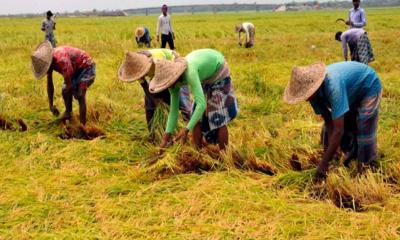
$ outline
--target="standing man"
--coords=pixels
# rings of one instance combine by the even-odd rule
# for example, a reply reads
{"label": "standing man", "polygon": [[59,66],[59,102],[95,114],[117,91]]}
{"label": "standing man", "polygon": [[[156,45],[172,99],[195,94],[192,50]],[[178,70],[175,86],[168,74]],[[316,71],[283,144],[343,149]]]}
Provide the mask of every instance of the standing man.
{"label": "standing man", "polygon": [[380,79],[375,70],[368,66],[357,62],[337,62],[326,67],[324,63],[319,63],[307,66],[293,68],[291,79],[285,90],[284,99],[288,104],[295,104],[305,101],[309,102],[317,115],[321,115],[324,120],[327,131],[327,142],[324,149],[324,153],[317,169],[320,176],[326,176],[329,168],[329,164],[338,150],[345,132],[350,132],[356,137],[352,148],[346,151],[346,161],[353,159],[357,159],[359,172],[363,171],[364,167],[369,166],[373,166],[377,156],[377,133],[379,109],[382,93],[382,88]]}
{"label": "standing man", "polygon": [[345,61],[349,60],[348,59],[348,46],[350,49],[351,61],[355,61],[367,64],[372,61],[374,61],[374,56],[372,47],[366,31],[362,29],[358,28],[352,28],[342,33],[340,31],[336,33],[335,38],[338,41],[342,43],[343,55]]}
{"label": "standing man", "polygon": [[59,72],[64,78],[64,83],[62,87],[62,94],[64,101],[66,110],[62,118],[64,121],[72,118],[72,101],[74,96],[79,101],[80,121],[82,125],[86,125],[86,92],[90,85],[94,82],[96,74],[96,64],[92,59],[85,51],[75,48],[67,46],[52,48],[51,44],[48,40],[39,45],[31,57],[32,63],[32,69],[36,79],[40,79],[47,74],[47,86],[49,107],[54,116],[58,116],[59,112],[53,104],[54,88],[53,79],[52,75],[53,71]]}
{"label": "standing man", "polygon": [[46,40],[50,42],[53,48],[57,47],[56,46],[56,40],[53,32],[56,28],[56,24],[53,17],[54,15],[51,11],[47,11],[46,15],[46,19],[43,20],[42,24],[41,29],[45,34],[45,42]]}
{"label": "standing man", "polygon": [[171,50],[175,50],[174,42],[175,38],[175,34],[174,34],[171,22],[171,18],[169,14],[168,13],[168,9],[167,5],[164,4],[161,9],[163,13],[159,16],[156,30],[157,40],[159,43],[159,37],[161,33],[161,48],[166,48],[166,47],[167,42]]}
{"label": "standing man", "polygon": [[351,28],[362,28],[366,26],[366,15],[364,9],[360,8],[360,0],[353,0],[353,8],[349,10],[349,18],[347,22],[346,20],[346,25],[347,25]]}
{"label": "standing man", "polygon": [[255,28],[253,24],[249,22],[246,22],[242,24],[236,26],[235,29],[238,34],[238,43],[241,47],[242,46],[241,37],[241,33],[245,33],[246,35],[246,39],[245,46],[246,48],[250,48],[254,46],[255,36]]}

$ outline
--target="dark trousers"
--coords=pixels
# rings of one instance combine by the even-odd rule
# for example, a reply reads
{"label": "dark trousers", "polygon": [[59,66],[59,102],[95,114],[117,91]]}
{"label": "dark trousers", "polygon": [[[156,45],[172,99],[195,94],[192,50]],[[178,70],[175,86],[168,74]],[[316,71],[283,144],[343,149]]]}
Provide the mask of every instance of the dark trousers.
{"label": "dark trousers", "polygon": [[166,44],[168,43],[170,49],[173,50],[175,49],[174,44],[174,42],[173,37],[171,33],[167,34],[169,35],[162,34],[161,37],[161,48],[166,48]]}

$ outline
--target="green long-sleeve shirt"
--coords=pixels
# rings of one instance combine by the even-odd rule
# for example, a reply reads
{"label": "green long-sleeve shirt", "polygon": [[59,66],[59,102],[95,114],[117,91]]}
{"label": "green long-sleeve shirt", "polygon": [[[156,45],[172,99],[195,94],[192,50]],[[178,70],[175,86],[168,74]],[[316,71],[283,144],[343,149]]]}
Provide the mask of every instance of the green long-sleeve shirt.
{"label": "green long-sleeve shirt", "polygon": [[186,128],[192,131],[195,126],[201,119],[206,109],[206,98],[202,88],[202,82],[214,76],[224,65],[225,59],[221,52],[211,49],[200,49],[192,52],[185,57],[187,64],[187,68],[178,81],[173,87],[169,88],[171,95],[171,99],[170,110],[167,123],[166,132],[171,133],[175,131],[177,124],[179,112],[179,96],[180,86],[187,85],[189,86],[194,97],[194,102],[197,106]]}

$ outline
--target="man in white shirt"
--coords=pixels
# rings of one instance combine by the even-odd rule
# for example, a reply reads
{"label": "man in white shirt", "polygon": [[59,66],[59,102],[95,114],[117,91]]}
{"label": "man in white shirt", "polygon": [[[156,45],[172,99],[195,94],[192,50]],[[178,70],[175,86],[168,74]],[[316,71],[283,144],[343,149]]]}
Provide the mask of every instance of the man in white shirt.
{"label": "man in white shirt", "polygon": [[366,16],[364,9],[360,8],[360,0],[353,0],[353,8],[349,10],[349,18],[347,22],[346,20],[346,25],[347,25],[351,28],[362,28],[366,26],[366,21],[367,23]]}
{"label": "man in white shirt", "polygon": [[52,45],[54,49],[56,46],[56,40],[54,34],[54,32],[56,24],[53,17],[54,15],[51,11],[47,11],[46,16],[46,20],[45,18],[42,22],[41,30],[45,33],[45,40],[49,41]]}
{"label": "man in white shirt", "polygon": [[242,46],[241,37],[240,38],[241,33],[245,33],[246,35],[245,47],[248,48],[250,48],[254,46],[255,34],[255,28],[253,24],[249,22],[246,22],[239,25],[237,25],[235,29],[238,34],[238,42],[240,46]]}
{"label": "man in white shirt", "polygon": [[161,34],[161,48],[166,48],[166,47],[167,42],[171,50],[175,49],[174,45],[174,41],[175,37],[172,26],[171,21],[170,15],[168,13],[168,9],[167,5],[164,4],[162,7],[162,14],[159,16],[156,29],[157,41],[159,41],[159,37]]}

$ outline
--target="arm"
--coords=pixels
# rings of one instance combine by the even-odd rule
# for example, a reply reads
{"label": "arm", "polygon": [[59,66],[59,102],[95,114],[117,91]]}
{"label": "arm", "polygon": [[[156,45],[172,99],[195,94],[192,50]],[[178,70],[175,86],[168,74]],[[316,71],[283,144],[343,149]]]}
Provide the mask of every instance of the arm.
{"label": "arm", "polygon": [[344,133],[344,116],[342,116],[332,121],[332,131],[329,135],[329,144],[327,148],[324,152],[323,157],[318,167],[318,171],[323,174],[325,175],[328,170],[329,166],[329,163],[332,159],[336,153],[338,148],[339,148],[342,137]]}
{"label": "arm", "polygon": [[161,23],[161,17],[159,17],[157,23],[156,31],[157,41],[159,40],[160,31]]}
{"label": "arm", "polygon": [[59,114],[59,112],[56,107],[55,109],[53,102],[54,100],[54,87],[52,75],[53,70],[50,70],[47,75],[47,86],[48,98],[49,108],[53,115],[58,116]]}
{"label": "arm", "polygon": [[65,85],[66,86],[64,90],[63,88],[63,91],[68,92],[71,90],[72,90],[72,77],[74,73],[74,71],[73,66],[68,54],[64,53],[63,54],[60,58],[61,59],[58,65],[62,68],[60,69],[59,70],[61,75],[63,76]]}
{"label": "arm", "polygon": [[242,45],[240,36],[241,34],[241,30],[239,30],[238,33],[238,42],[240,46]]}
{"label": "arm", "polygon": [[246,36],[246,42],[247,44],[250,40],[250,32],[248,28],[248,26],[245,30]]}
{"label": "arm", "polygon": [[342,48],[343,56],[346,62],[347,60],[348,62],[348,51],[347,40],[346,42],[345,37],[342,37],[341,44],[342,44]]}
{"label": "arm", "polygon": [[41,27],[41,31],[43,31],[44,33],[45,29],[45,22],[43,20]]}
{"label": "arm", "polygon": [[167,135],[168,134],[172,134],[175,130],[177,125],[179,112],[179,94],[180,88],[176,87],[174,88],[170,88],[169,90],[171,95],[170,100],[171,98],[170,105],[170,110],[169,112],[166,130]]}
{"label": "arm", "polygon": [[172,134],[176,128],[177,122],[178,122],[179,108],[179,92],[180,88],[169,88],[171,101],[170,105],[170,109],[168,117],[166,130],[163,137],[162,141],[160,145],[161,148],[165,148],[172,144]]}
{"label": "arm", "polygon": [[201,120],[206,109],[206,101],[199,77],[197,72],[193,72],[190,76],[188,80],[188,85],[191,87],[192,93],[194,97],[194,102],[196,105],[196,107],[187,126],[188,131],[192,131],[196,124]]}
{"label": "arm", "polygon": [[350,10],[348,14],[348,20],[344,23],[347,25],[351,25],[351,14],[352,10]]}

